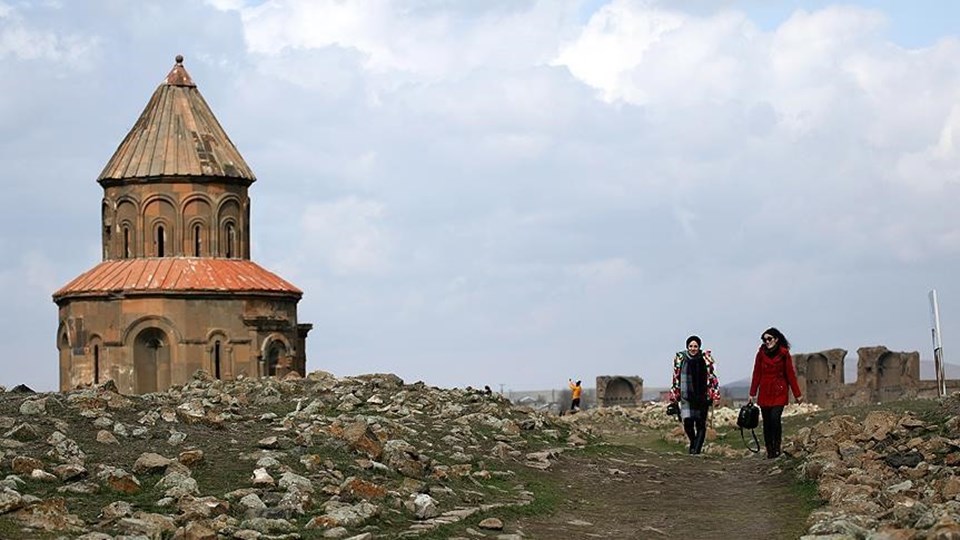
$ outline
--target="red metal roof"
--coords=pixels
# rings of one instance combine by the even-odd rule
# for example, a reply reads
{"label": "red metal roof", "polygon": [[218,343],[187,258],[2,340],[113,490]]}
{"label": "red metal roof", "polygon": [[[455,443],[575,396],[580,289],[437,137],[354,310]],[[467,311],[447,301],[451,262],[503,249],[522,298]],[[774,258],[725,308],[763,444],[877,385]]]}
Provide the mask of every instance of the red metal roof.
{"label": "red metal roof", "polygon": [[255,176],[221,126],[182,65],[182,57],[178,56],[174,67],[156,90],[135,124],[121,143],[99,176],[98,181],[122,181],[126,179],[180,176],[237,178],[249,182],[255,181]]}
{"label": "red metal roof", "polygon": [[303,292],[293,285],[249,260],[208,258],[164,257],[111,260],[103,262],[79,276],[53,294],[54,302],[64,297],[85,296],[101,296],[109,294],[190,293],[254,293],[301,297]]}

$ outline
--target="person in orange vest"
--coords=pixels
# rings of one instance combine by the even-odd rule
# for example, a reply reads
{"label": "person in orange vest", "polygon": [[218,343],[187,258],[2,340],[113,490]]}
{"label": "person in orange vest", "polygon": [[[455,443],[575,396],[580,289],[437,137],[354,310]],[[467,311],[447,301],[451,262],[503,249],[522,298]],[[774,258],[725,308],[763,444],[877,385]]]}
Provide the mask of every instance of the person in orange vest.
{"label": "person in orange vest", "polygon": [[574,383],[572,379],[568,379],[568,385],[570,389],[572,394],[572,398],[570,412],[577,412],[580,408],[581,396],[582,392],[581,381],[579,380]]}

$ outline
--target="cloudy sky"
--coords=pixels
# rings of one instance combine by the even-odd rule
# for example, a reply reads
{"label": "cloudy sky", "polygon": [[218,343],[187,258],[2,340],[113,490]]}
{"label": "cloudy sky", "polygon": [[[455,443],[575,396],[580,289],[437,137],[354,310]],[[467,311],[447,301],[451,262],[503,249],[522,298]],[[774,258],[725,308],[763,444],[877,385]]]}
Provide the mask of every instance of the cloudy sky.
{"label": "cloudy sky", "polygon": [[762,329],[775,324],[792,340],[795,352],[882,345],[931,357],[928,290],[939,290],[946,360],[960,349],[960,4],[935,0],[827,2],[582,0],[392,1],[0,1],[0,162],[3,166],[0,223],[0,384],[57,388],[56,309],[51,293],[100,261],[99,204],[103,189],[94,181],[178,55],[259,180],[251,187],[253,258],[304,290],[299,319],[315,324],[307,345],[308,367],[345,375],[386,371],[439,386],[490,386],[516,390],[560,387],[572,376],[591,386],[597,375],[640,375],[648,386],[667,385],[672,355],[695,332],[715,354],[722,383],[748,376]]}

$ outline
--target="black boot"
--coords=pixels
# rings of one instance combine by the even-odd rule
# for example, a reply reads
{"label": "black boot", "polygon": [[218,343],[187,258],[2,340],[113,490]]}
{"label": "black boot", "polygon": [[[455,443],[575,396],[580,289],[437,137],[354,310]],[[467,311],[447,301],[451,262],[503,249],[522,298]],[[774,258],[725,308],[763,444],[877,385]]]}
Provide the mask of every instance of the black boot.
{"label": "black boot", "polygon": [[702,450],[705,441],[706,431],[707,430],[703,429],[698,432],[695,440],[693,444],[692,451],[691,453],[696,454],[700,454]]}

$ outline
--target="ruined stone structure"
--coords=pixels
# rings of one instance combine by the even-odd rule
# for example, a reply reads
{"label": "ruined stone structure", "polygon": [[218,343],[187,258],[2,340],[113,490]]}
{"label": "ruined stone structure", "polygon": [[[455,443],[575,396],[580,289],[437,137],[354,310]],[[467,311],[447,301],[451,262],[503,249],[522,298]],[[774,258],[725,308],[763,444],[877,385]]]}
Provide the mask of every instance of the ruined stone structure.
{"label": "ruined stone structure", "polygon": [[803,394],[808,402],[820,405],[833,402],[845,395],[844,360],[848,351],[842,349],[832,349],[814,353],[792,355],[799,385]]}
{"label": "ruined stone structure", "polygon": [[[826,408],[838,403],[855,404],[892,401],[920,397],[936,397],[936,381],[921,381],[919,352],[893,352],[882,346],[858,348],[857,380],[849,385],[844,382],[844,360],[847,350],[835,349],[813,353],[793,355],[800,387],[807,401]],[[960,390],[960,381],[947,381],[948,389]]]}
{"label": "ruined stone structure", "polygon": [[256,179],[196,88],[179,58],[97,180],[105,192],[101,206],[102,262],[53,294],[59,309],[58,347],[61,391],[112,378],[122,393],[147,393],[185,382],[199,368],[217,377],[282,375],[291,370],[305,373],[305,339],[312,325],[297,323],[297,305],[303,292],[250,260],[250,201],[247,190]]}
{"label": "ruined stone structure", "polygon": [[596,402],[599,407],[605,407],[619,405],[628,407],[637,406],[642,403],[643,389],[643,379],[635,376],[597,376],[596,381]]}

